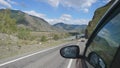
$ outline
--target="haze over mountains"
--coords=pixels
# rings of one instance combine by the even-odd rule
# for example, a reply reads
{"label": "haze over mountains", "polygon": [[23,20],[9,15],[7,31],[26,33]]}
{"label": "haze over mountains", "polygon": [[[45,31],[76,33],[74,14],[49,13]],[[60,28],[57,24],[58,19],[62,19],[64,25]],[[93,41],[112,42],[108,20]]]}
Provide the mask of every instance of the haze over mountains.
{"label": "haze over mountains", "polygon": [[[10,10],[10,16],[16,20],[18,28],[19,27],[27,28],[34,31],[49,31],[47,32],[51,31],[64,32],[72,31],[76,31],[80,32],[86,28],[86,25],[73,25],[61,23],[53,24],[55,25],[50,25],[48,22],[41,18],[30,15],[19,10]],[[4,12],[5,10],[6,9],[1,9],[0,12]]]}
{"label": "haze over mountains", "polygon": [[70,24],[66,24],[61,22],[59,23],[53,25],[53,26],[60,29],[70,32],[80,32],[85,31],[85,30],[87,26],[88,25],[78,25]]}

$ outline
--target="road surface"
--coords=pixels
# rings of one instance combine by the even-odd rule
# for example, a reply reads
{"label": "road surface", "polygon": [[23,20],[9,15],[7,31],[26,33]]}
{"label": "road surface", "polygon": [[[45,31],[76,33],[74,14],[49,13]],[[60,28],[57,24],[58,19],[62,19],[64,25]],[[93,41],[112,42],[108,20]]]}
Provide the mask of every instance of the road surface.
{"label": "road surface", "polygon": [[2,62],[0,62],[0,68],[75,68],[75,64],[76,60],[74,59],[66,59],[62,57],[61,57],[59,52],[60,48],[61,48],[65,46],[71,45],[72,44],[76,45],[77,43],[77,45],[80,43],[76,42],[73,42],[75,43],[63,44],[65,45],[60,45],[56,47],[51,48],[44,50],[34,53],[24,56],[17,58],[13,58],[13,59]]}

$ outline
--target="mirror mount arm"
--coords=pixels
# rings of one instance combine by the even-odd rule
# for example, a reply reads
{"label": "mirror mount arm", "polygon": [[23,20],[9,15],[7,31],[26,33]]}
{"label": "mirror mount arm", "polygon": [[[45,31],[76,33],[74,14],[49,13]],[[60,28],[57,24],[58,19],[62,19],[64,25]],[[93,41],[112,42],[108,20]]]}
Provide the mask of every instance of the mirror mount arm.
{"label": "mirror mount arm", "polygon": [[79,59],[83,59],[87,60],[87,57],[82,55],[79,55],[78,57]]}

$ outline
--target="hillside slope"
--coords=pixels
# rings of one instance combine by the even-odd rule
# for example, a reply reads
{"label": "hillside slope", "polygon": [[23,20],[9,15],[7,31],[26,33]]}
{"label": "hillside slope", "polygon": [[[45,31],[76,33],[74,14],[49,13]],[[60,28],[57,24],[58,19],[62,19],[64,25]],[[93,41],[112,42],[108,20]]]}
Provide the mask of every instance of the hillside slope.
{"label": "hillside slope", "polygon": [[98,22],[108,9],[113,3],[115,0],[112,0],[104,6],[97,9],[96,10],[94,13],[94,15],[92,19],[89,23],[86,30],[87,37],[89,38],[91,34],[95,28],[98,23]]}
{"label": "hillside slope", "polygon": [[[16,20],[18,28],[19,27],[21,27],[26,28],[33,31],[43,31],[48,32],[52,31],[56,31],[59,29],[57,29],[52,26],[46,21],[44,19],[33,16],[27,14],[19,10],[10,10],[9,13],[10,11],[10,16]],[[5,12],[6,9],[0,9],[0,12]]]}
{"label": "hillside slope", "polygon": [[69,32],[84,32],[86,28],[87,25],[77,25],[69,24],[65,24],[61,22],[59,23],[53,25],[53,26],[62,30]]}

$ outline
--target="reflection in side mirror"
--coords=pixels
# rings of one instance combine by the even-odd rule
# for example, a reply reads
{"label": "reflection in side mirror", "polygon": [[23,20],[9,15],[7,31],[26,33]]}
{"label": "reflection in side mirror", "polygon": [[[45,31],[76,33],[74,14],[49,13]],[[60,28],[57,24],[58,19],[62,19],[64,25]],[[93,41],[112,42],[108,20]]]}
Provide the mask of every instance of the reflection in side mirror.
{"label": "reflection in side mirror", "polygon": [[78,58],[79,56],[79,51],[80,51],[78,46],[74,45],[70,45],[72,46],[68,46],[61,49],[60,52],[61,56],[63,56],[65,58]]}
{"label": "reflection in side mirror", "polygon": [[88,56],[88,62],[96,68],[106,68],[106,65],[102,58],[94,52],[91,52]]}

